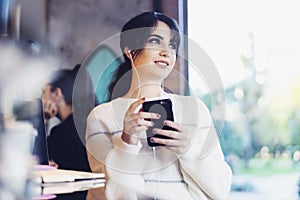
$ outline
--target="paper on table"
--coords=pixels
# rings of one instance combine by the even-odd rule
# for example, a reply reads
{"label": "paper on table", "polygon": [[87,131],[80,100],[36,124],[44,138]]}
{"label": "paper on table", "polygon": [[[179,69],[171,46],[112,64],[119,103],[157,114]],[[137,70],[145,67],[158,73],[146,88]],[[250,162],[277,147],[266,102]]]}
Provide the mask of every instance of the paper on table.
{"label": "paper on table", "polygon": [[38,183],[53,183],[70,182],[86,180],[99,179],[103,179],[102,182],[104,182],[105,175],[102,173],[95,173],[78,171],[70,170],[55,169],[51,170],[33,170],[34,181]]}

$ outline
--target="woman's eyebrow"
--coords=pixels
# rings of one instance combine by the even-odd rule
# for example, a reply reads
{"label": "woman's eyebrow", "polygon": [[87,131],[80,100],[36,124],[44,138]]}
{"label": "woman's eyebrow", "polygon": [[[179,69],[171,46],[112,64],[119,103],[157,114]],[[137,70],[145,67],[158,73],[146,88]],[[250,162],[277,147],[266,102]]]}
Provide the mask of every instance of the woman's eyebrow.
{"label": "woman's eyebrow", "polygon": [[148,37],[156,37],[162,40],[165,38],[160,35],[154,34],[152,34]]}

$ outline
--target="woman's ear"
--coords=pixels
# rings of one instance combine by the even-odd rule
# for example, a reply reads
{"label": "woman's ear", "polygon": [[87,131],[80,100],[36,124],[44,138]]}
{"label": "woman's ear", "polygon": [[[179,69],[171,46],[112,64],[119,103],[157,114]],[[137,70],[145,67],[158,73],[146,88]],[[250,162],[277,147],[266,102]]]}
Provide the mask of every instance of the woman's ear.
{"label": "woman's ear", "polygon": [[62,98],[63,96],[63,94],[61,88],[57,87],[54,92],[55,97],[54,95],[55,100],[58,100]]}
{"label": "woman's ear", "polygon": [[129,59],[132,60],[132,54],[130,53],[132,53],[130,49],[127,47],[125,47],[124,50],[124,52]]}

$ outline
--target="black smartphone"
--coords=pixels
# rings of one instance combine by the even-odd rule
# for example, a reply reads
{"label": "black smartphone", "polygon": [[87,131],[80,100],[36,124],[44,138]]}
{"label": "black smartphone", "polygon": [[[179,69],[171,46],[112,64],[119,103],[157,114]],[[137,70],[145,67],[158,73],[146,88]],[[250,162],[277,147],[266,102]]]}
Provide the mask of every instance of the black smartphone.
{"label": "black smartphone", "polygon": [[147,134],[147,139],[148,145],[152,147],[157,146],[164,146],[164,145],[156,143],[151,142],[149,138],[154,137],[166,139],[171,139],[168,137],[156,134],[153,133],[153,128],[157,128],[167,130],[176,130],[172,128],[164,125],[164,121],[167,120],[174,121],[173,113],[172,108],[172,103],[170,99],[163,99],[161,100],[147,101],[142,104],[142,108],[143,112],[146,112],[157,113],[161,115],[161,119],[144,119],[147,120],[154,122],[154,126],[149,128],[146,132]]}

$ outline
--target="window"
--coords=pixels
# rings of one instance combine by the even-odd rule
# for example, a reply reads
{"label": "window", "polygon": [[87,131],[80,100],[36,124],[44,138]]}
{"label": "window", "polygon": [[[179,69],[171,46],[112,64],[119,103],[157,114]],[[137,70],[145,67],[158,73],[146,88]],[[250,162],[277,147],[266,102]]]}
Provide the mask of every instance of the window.
{"label": "window", "polygon": [[[297,172],[299,167],[300,121],[300,62],[298,58],[300,53],[300,26],[298,20],[300,16],[296,0],[278,1],[267,0],[263,1],[253,0],[245,0],[241,1],[233,0],[222,1],[218,0],[207,1],[203,0],[190,0],[188,4],[188,35],[190,40],[206,52],[220,76],[226,97],[225,104],[225,118],[220,139],[223,150],[226,156],[231,162],[234,174],[254,174],[260,170],[263,170],[264,175],[273,174],[278,174],[282,176],[282,171]],[[196,73],[201,66],[189,65],[189,85],[198,97],[205,100],[208,95],[213,99],[214,91],[208,89],[207,78],[201,73]],[[277,194],[276,198],[281,197],[286,198],[285,194],[280,193],[280,191],[272,190],[272,194]],[[189,48],[189,54],[194,54],[193,49]],[[289,180],[296,185],[296,180]],[[271,195],[266,191],[265,195]],[[295,192],[290,195],[296,196]]]}

